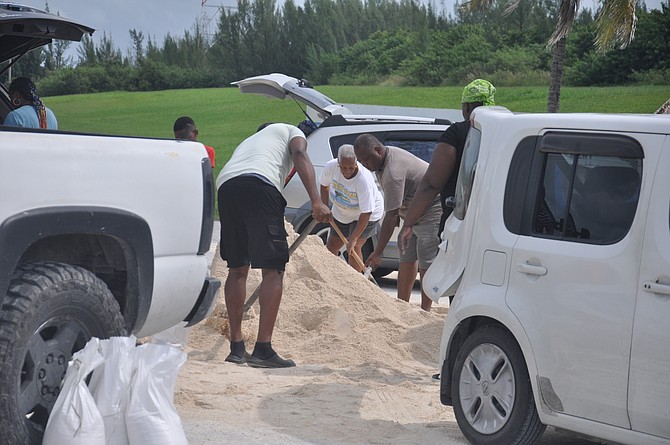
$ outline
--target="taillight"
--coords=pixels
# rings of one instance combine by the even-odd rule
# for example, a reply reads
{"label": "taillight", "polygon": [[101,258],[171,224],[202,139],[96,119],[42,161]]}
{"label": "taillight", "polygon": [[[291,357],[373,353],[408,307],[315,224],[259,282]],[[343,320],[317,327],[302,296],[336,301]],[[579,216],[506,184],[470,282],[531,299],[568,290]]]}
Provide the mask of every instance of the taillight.
{"label": "taillight", "polygon": [[201,163],[203,186],[202,221],[200,239],[197,255],[204,255],[209,249],[211,244],[214,221],[215,184],[212,170],[210,158],[204,158]]}

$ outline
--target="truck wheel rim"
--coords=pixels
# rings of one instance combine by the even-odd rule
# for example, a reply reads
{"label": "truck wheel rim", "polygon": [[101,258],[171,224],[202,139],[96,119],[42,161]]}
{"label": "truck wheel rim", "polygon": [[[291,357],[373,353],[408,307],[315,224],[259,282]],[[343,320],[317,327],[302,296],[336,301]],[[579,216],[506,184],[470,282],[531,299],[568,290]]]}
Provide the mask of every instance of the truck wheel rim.
{"label": "truck wheel rim", "polygon": [[50,319],[41,325],[31,337],[27,345],[20,376],[20,410],[25,416],[28,424],[40,431],[44,430],[49,415],[60,392],[60,387],[70,360],[74,352],[82,348],[91,336],[88,330],[79,321],[68,316],[59,316]]}
{"label": "truck wheel rim", "polygon": [[493,434],[501,430],[509,419],[515,402],[515,379],[513,367],[508,357],[503,350],[494,344],[486,343],[478,346],[472,350],[466,359],[461,370],[459,382],[459,401],[468,422],[476,431],[482,434]]}

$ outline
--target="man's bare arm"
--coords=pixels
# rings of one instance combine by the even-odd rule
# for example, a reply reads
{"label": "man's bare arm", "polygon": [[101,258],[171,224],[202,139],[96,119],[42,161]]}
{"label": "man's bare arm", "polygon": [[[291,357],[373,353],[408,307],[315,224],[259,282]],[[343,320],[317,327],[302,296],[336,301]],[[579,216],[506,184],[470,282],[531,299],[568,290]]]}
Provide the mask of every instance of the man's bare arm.
{"label": "man's bare arm", "polygon": [[322,201],[320,195],[317,191],[315,177],[314,167],[310,160],[306,150],[307,142],[303,137],[295,137],[289,141],[289,148],[292,159],[297,172],[309,196],[312,208],[312,216],[320,222],[328,222],[331,217],[330,209]]}
{"label": "man's bare arm", "polygon": [[409,207],[404,220],[404,226],[411,226],[415,224],[421,216],[428,208],[436,196],[442,190],[453,173],[456,162],[456,149],[451,145],[440,141],[436,146],[428,168]]}

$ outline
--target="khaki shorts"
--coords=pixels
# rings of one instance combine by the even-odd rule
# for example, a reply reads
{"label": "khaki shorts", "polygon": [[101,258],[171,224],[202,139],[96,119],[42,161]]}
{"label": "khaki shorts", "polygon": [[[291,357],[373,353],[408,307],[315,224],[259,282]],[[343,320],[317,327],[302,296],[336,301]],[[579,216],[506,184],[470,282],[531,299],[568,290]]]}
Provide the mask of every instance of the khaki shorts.
{"label": "khaki shorts", "polygon": [[439,221],[436,221],[435,224],[430,224],[416,225],[412,226],[413,235],[410,239],[409,245],[404,254],[401,251],[399,260],[401,263],[419,261],[419,269],[424,270],[428,268],[437,255],[438,251],[438,247],[440,240],[438,235]]}

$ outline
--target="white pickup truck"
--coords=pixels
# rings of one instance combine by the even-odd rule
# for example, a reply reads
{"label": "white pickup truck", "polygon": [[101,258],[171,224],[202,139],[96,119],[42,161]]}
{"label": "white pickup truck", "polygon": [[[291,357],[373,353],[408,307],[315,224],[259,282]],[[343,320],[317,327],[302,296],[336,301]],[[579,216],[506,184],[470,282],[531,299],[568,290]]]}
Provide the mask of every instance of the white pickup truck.
{"label": "white pickup truck", "polygon": [[[208,263],[205,254],[210,248],[214,216],[214,185],[210,161],[200,143],[0,127],[0,276],[0,444],[39,444],[70,358],[93,336],[102,338],[124,334],[151,335],[185,320],[189,326],[203,320],[211,311],[220,282],[208,276]],[[32,8],[0,3],[0,63],[56,39],[78,40],[92,29]],[[0,122],[11,108],[6,89],[0,89]]]}

